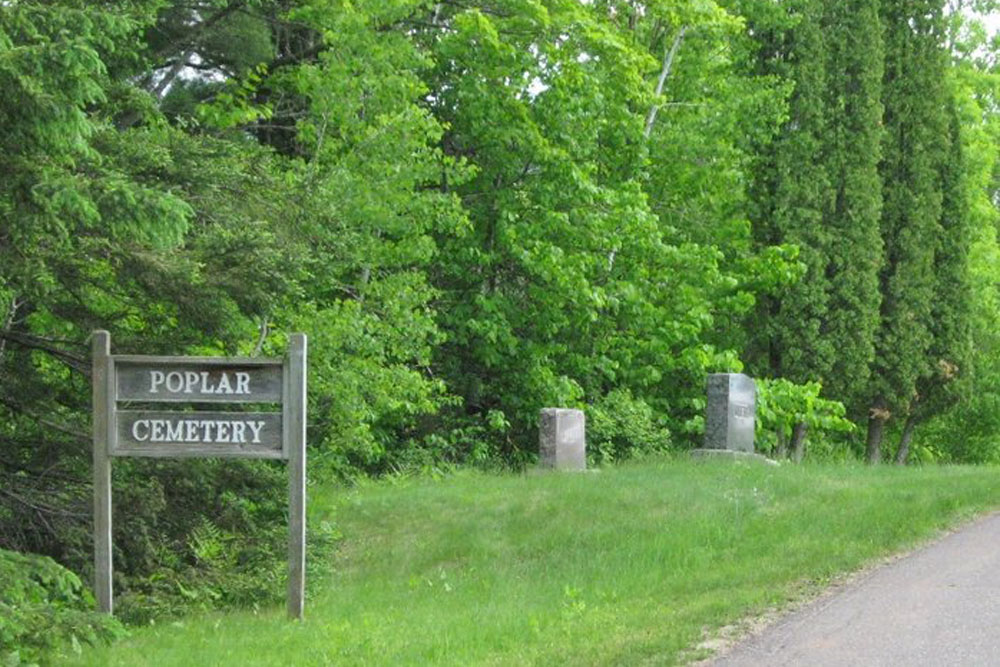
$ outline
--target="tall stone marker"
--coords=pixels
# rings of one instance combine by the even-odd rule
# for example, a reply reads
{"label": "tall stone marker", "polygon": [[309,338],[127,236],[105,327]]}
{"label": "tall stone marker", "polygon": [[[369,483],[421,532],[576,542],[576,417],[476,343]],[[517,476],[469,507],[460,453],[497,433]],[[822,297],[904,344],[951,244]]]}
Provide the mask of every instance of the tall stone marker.
{"label": "tall stone marker", "polygon": [[743,374],[726,373],[709,375],[707,385],[707,407],[704,448],[710,450],[721,450],[754,454],[755,400],[755,383],[751,378]]}
{"label": "tall stone marker", "polygon": [[[293,618],[302,619],[304,609],[306,474],[306,335],[290,334],[287,355],[282,359],[112,355],[108,331],[96,331],[93,335],[93,417],[95,596],[101,611],[113,614],[112,577],[112,515],[111,468],[114,457],[215,457],[287,460],[289,473],[289,550],[288,614]],[[205,410],[205,404],[220,405],[220,409]]]}
{"label": "tall stone marker", "polygon": [[539,434],[540,460],[541,466],[560,470],[586,470],[585,430],[585,416],[583,411],[572,409],[546,408],[541,410]]}

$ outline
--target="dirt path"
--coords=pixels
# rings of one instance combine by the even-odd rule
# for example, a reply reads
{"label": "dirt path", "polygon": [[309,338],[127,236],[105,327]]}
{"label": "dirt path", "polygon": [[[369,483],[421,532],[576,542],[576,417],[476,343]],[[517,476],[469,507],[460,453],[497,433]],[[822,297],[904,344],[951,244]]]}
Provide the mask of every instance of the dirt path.
{"label": "dirt path", "polygon": [[883,666],[1000,665],[1000,513],[980,520],[926,548],[872,571],[829,596],[825,596],[795,612],[740,643],[709,664],[719,667],[754,666]]}

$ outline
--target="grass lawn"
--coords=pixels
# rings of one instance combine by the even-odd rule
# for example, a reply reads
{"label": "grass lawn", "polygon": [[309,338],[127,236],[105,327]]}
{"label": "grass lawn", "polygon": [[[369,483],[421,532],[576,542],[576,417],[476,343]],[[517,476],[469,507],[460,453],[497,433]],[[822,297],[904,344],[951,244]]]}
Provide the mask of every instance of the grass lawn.
{"label": "grass lawn", "polygon": [[698,655],[690,650],[716,629],[818,589],[832,577],[933,536],[946,527],[1000,505],[1000,470],[995,468],[945,467],[780,466],[666,460],[631,464],[594,473],[491,476],[469,472],[439,481],[424,479],[351,488],[310,488],[311,521],[334,521],[344,536],[337,557],[307,603],[305,623],[288,622],[280,610],[200,616],[135,630],[132,637],[109,648],[85,649],[73,665],[196,665],[673,664]]}

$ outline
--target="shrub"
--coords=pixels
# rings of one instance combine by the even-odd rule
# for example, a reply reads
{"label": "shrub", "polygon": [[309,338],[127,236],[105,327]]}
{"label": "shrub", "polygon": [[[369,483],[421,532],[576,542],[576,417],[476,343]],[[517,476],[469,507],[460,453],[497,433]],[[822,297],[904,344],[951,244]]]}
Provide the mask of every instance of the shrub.
{"label": "shrub", "polygon": [[5,665],[33,664],[52,664],[64,650],[80,650],[81,643],[93,643],[110,640],[124,634],[122,626],[112,617],[94,611],[94,599],[77,576],[48,557],[18,553],[0,549],[0,660]]}
{"label": "shrub", "polygon": [[[849,433],[855,429],[855,425],[845,417],[845,408],[841,402],[820,398],[822,387],[817,381],[800,384],[780,379],[757,379],[757,412],[756,431],[757,449],[773,455],[783,455],[785,446],[791,439],[795,424],[803,424],[813,442],[828,445],[833,434]],[[829,456],[833,453],[828,446],[823,448]]]}
{"label": "shrub", "polygon": [[670,433],[665,426],[657,424],[651,406],[641,399],[637,399],[626,388],[610,391],[587,408],[587,432],[588,448],[597,463],[605,463],[653,453],[661,453],[669,450],[671,443]]}

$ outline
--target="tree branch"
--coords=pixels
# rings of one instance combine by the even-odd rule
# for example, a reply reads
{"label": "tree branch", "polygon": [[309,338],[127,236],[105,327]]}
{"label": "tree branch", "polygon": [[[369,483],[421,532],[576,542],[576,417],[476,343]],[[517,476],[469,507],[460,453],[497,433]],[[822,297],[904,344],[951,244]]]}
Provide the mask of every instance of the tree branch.
{"label": "tree branch", "polygon": [[86,435],[86,429],[74,428],[54,422],[14,402],[7,398],[0,398],[0,404],[2,404],[12,411],[23,415],[43,425],[67,435],[80,442],[90,442],[90,437]]}
{"label": "tree branch", "polygon": [[86,358],[55,346],[52,343],[52,339],[9,331],[0,331],[0,339],[14,343],[26,348],[39,350],[47,353],[58,359],[74,370],[88,376],[90,375],[90,364]]}
{"label": "tree branch", "polygon": [[[671,72],[674,59],[688,29],[686,25],[681,27],[679,31],[675,37],[671,46],[665,53],[662,67],[655,93],[657,97],[661,96],[666,82]],[[650,136],[660,105],[654,103],[650,110],[646,120],[644,136],[647,140]]]}
{"label": "tree branch", "polygon": [[252,355],[254,357],[258,357],[262,352],[263,346],[269,332],[269,328],[266,315],[261,320],[259,330],[259,336]]}
{"label": "tree branch", "polygon": [[[18,300],[16,294],[11,296],[11,297],[7,315],[5,318],[2,329],[0,329],[4,334],[10,331],[12,325],[18,309],[21,304]],[[6,348],[6,338],[0,338],[0,360],[3,356]]]}

